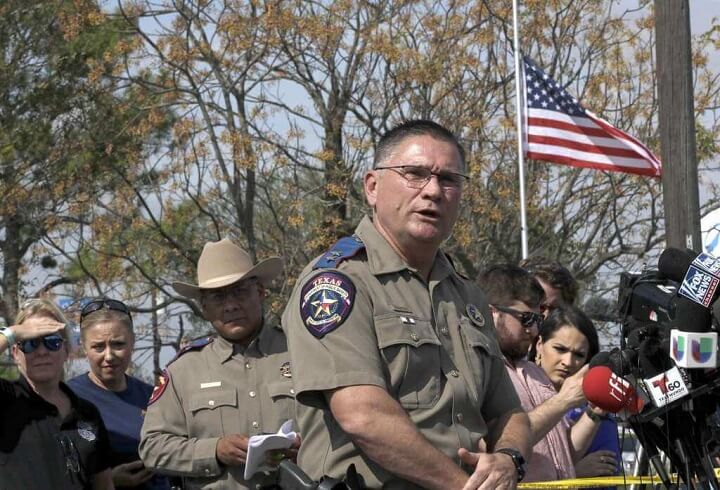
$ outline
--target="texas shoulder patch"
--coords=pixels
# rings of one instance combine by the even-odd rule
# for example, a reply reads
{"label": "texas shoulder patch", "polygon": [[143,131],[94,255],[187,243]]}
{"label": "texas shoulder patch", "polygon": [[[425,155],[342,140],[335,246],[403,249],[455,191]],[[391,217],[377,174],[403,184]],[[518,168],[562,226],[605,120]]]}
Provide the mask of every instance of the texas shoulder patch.
{"label": "texas shoulder patch", "polygon": [[309,332],[316,337],[320,338],[339,327],[349,315],[354,303],[356,290],[352,281],[344,274],[335,271],[331,272],[320,272],[310,279],[301,290],[300,301],[300,312],[302,320]]}
{"label": "texas shoulder patch", "polygon": [[167,370],[163,370],[151,394],[148,404],[149,405],[157,401],[164,392],[167,386],[169,379],[169,374]]}

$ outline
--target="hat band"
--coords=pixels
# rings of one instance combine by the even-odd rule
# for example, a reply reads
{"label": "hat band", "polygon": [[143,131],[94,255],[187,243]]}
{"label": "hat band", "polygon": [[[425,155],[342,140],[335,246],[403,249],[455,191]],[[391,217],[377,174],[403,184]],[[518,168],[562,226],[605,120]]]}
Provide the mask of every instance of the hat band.
{"label": "hat band", "polygon": [[198,287],[202,288],[209,287],[213,287],[210,285],[223,282],[229,280],[227,279],[235,278],[239,279],[246,275],[250,271],[235,273],[209,279],[198,285]]}

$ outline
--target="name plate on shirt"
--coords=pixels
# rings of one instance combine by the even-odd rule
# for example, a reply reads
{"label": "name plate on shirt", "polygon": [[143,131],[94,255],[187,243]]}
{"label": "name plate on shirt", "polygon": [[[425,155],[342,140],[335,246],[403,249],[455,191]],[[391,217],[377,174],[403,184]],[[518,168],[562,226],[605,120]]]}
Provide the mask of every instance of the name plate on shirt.
{"label": "name plate on shirt", "polygon": [[215,381],[213,382],[209,382],[201,383],[200,386],[201,389],[207,388],[220,387],[221,385],[221,381]]}

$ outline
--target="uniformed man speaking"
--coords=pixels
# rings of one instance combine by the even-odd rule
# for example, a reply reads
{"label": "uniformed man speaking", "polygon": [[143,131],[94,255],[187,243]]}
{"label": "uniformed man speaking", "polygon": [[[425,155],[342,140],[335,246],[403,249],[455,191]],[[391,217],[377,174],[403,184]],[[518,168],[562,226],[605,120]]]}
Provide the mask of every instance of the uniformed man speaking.
{"label": "uniformed man speaking", "polygon": [[431,121],[409,121],[388,132],[378,143],[373,167],[364,178],[364,190],[374,215],[363,219],[353,236],[341,240],[327,253],[304,270],[282,317],[293,361],[293,379],[298,400],[297,417],[303,440],[298,463],[315,480],[324,474],[340,478],[352,462],[368,488],[501,489],[514,488],[524,472],[524,457],[529,451],[529,423],[506,372],[484,295],[472,282],[459,275],[439,247],[450,234],[457,217],[466,174],[464,152],[453,133]]}
{"label": "uniformed man speaking", "polygon": [[198,285],[177,282],[172,285],[179,294],[199,301],[204,316],[216,330],[217,335],[191,343],[169,364],[152,395],[142,429],[139,453],[145,465],[165,473],[184,476],[184,489],[205,488],[239,489],[256,488],[274,483],[274,475],[259,473],[247,482],[243,477],[249,436],[276,432],[284,422],[293,417],[294,401],[289,358],[285,337],[280,327],[263,320],[263,306],[264,286],[282,271],[282,261],[278,258],[269,258],[254,265],[247,253],[228,240],[206,243],[198,262]]}

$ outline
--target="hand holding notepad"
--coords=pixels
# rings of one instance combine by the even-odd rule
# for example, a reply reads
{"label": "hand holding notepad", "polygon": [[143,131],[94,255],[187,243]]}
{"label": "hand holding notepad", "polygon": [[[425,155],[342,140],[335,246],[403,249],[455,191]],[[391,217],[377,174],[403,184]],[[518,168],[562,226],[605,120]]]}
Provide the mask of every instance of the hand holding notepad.
{"label": "hand holding notepad", "polygon": [[287,449],[292,447],[297,435],[293,428],[293,421],[288,419],[281,427],[278,432],[274,434],[258,435],[250,437],[248,444],[247,455],[244,473],[245,480],[249,480],[257,471],[268,469],[265,465],[268,451]]}

